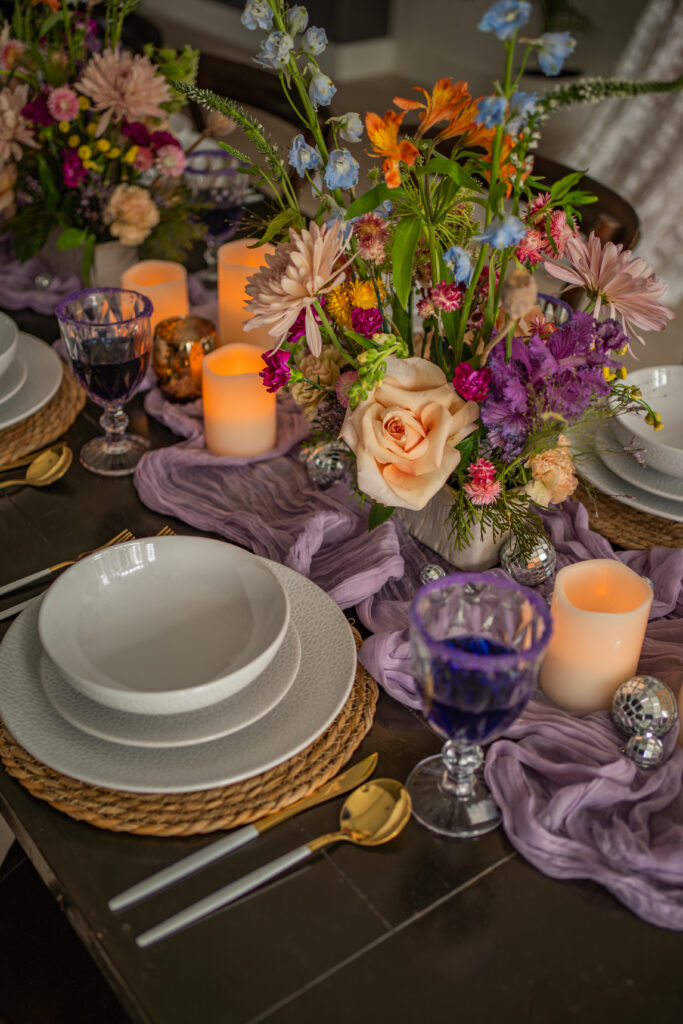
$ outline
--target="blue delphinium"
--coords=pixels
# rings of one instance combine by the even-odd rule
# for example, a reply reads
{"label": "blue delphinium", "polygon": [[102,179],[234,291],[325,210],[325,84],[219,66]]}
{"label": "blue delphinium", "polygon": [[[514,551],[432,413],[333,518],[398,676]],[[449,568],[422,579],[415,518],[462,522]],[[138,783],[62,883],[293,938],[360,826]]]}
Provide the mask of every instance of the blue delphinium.
{"label": "blue delphinium", "polygon": [[311,80],[309,84],[309,98],[314,107],[327,106],[337,91],[329,76],[325,75],[312,65],[308,65],[311,72]]}
{"label": "blue delphinium", "polygon": [[250,30],[255,30],[257,27],[269,32],[272,25],[273,19],[273,11],[266,0],[247,0],[241,18],[241,22],[243,26]]}
{"label": "blue delphinium", "polygon": [[297,172],[303,178],[307,170],[311,170],[320,166],[321,160],[319,152],[313,147],[306,143],[302,134],[298,134],[294,139],[288,157],[289,163]]}
{"label": "blue delphinium", "polygon": [[493,249],[502,250],[517,244],[524,238],[528,229],[519,218],[509,215],[504,218],[496,217],[483,232],[473,237],[474,241],[490,244]]}
{"label": "blue delphinium", "polygon": [[519,91],[515,91],[510,100],[510,120],[508,121],[507,128],[508,133],[512,135],[517,135],[537,108],[539,98],[537,93],[526,93]]}
{"label": "blue delphinium", "polygon": [[388,199],[384,201],[376,208],[375,213],[379,216],[386,219],[390,216],[394,208],[393,204],[391,200]]}
{"label": "blue delphinium", "polygon": [[493,128],[499,125],[504,121],[505,117],[507,102],[505,98],[500,96],[489,96],[478,101],[476,105],[478,112],[474,119],[477,124],[482,125],[488,128]]}
{"label": "blue delphinium", "polygon": [[538,63],[545,75],[550,76],[557,76],[562,70],[564,61],[576,47],[576,42],[568,31],[556,33],[545,33],[540,37],[538,45]]}
{"label": "blue delphinium", "polygon": [[327,38],[325,29],[313,26],[307,29],[301,41],[301,48],[304,53],[313,56],[318,56],[324,51],[327,45]]}
{"label": "blue delphinium", "polygon": [[297,5],[287,10],[286,22],[288,33],[292,36],[302,33],[306,30],[308,23],[308,12],[303,6]]}
{"label": "blue delphinium", "polygon": [[358,181],[359,165],[347,149],[335,149],[329,155],[329,160],[324,173],[324,181],[329,190],[338,188],[347,189],[353,188]]}
{"label": "blue delphinium", "polygon": [[342,139],[351,143],[358,143],[361,139],[364,128],[363,123],[358,113],[354,112],[349,112],[339,119],[339,133]]}
{"label": "blue delphinium", "polygon": [[259,54],[253,58],[254,62],[263,68],[279,71],[285,70],[294,46],[293,39],[287,34],[280,31],[272,32],[262,43]]}
{"label": "blue delphinium", "polygon": [[473,272],[469,255],[462,247],[455,245],[444,252],[444,261],[452,273],[456,283],[468,286],[472,278]]}
{"label": "blue delphinium", "polygon": [[493,31],[499,40],[505,41],[509,40],[515,31],[528,21],[531,11],[531,3],[526,0],[498,0],[484,15],[478,26],[481,31]]}

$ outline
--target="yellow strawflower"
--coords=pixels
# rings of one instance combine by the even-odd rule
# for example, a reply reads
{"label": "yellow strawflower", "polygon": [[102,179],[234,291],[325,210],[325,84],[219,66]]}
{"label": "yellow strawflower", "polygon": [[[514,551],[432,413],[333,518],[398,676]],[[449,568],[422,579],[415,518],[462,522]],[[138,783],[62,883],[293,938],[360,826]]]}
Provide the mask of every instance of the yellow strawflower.
{"label": "yellow strawflower", "polygon": [[327,314],[340,326],[344,328],[350,328],[352,323],[351,316],[353,307],[350,302],[348,291],[349,286],[345,282],[328,293],[324,309]]}
{"label": "yellow strawflower", "polygon": [[81,110],[85,110],[89,108],[90,104],[90,100],[84,95],[79,95],[78,100],[79,106]]}
{"label": "yellow strawflower", "polygon": [[133,144],[126,152],[123,157],[123,162],[129,163],[133,163],[137,155],[139,150],[139,146]]}
{"label": "yellow strawflower", "polygon": [[92,151],[90,146],[84,145],[80,145],[77,151],[78,155],[82,161],[89,160],[92,155]]}
{"label": "yellow strawflower", "polygon": [[114,159],[118,158],[121,154],[121,149],[117,147],[113,147],[108,151],[107,155],[109,158]]}
{"label": "yellow strawflower", "polygon": [[347,286],[347,292],[350,305],[352,309],[358,307],[366,309],[377,307],[377,296],[372,282],[368,281],[352,281]]}
{"label": "yellow strawflower", "polygon": [[90,136],[94,136],[97,130],[97,124],[93,122],[87,125],[86,130]]}
{"label": "yellow strawflower", "polygon": [[111,143],[107,139],[101,138],[96,143],[96,148],[101,152],[105,152],[111,148]]}
{"label": "yellow strawflower", "polygon": [[75,134],[68,137],[67,144],[68,146],[73,149],[77,148],[80,144],[81,140],[79,136]]}
{"label": "yellow strawflower", "polygon": [[70,123],[67,121],[60,121],[58,124],[59,131],[63,133],[67,133],[70,129]]}

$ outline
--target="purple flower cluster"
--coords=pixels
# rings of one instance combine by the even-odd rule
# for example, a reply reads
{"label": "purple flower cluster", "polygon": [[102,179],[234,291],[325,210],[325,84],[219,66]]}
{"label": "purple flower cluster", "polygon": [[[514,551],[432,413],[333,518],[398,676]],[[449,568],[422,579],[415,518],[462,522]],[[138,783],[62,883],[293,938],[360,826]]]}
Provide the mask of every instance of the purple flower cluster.
{"label": "purple flower cluster", "polygon": [[47,89],[44,89],[36,98],[26,103],[21,111],[21,115],[35,126],[42,127],[46,127],[56,122],[50,113],[47,104]]}
{"label": "purple flower cluster", "polygon": [[261,354],[265,366],[259,373],[263,381],[263,384],[267,391],[273,393],[278,391],[290,381],[291,371],[289,364],[290,353],[282,350],[271,350]]}
{"label": "purple flower cluster", "polygon": [[382,331],[382,316],[378,309],[374,307],[366,309],[359,307],[354,307],[351,314],[352,323],[352,327],[355,332],[362,335],[366,338],[371,339],[373,335]]}
{"label": "purple flower cluster", "polygon": [[617,370],[622,366],[613,356],[627,345],[628,339],[615,320],[596,321],[589,313],[577,312],[571,319],[545,340],[535,333],[526,343],[518,338],[513,339],[511,359],[506,361],[505,344],[502,340],[493,350],[489,362],[491,373],[491,388],[489,396],[481,405],[481,420],[488,429],[487,439],[491,447],[501,451],[505,459],[514,458],[520,453],[528,437],[541,426],[544,416],[557,414],[568,422],[576,421],[587,409],[593,400],[609,393],[611,386],[605,378],[604,369]]}

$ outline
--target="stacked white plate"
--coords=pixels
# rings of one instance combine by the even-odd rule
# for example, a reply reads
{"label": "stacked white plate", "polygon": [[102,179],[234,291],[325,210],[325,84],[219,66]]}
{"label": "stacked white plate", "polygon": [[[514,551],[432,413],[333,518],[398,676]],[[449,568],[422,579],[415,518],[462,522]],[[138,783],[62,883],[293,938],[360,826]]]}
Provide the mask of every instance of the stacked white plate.
{"label": "stacked white plate", "polygon": [[32,336],[19,331],[15,322],[4,313],[0,313],[0,430],[21,421],[34,413],[49,401],[57,391],[62,377],[62,366],[58,357],[49,345]]}
{"label": "stacked white plate", "polygon": [[629,375],[628,382],[640,388],[646,402],[661,414],[664,428],[656,432],[644,422],[644,417],[631,412],[601,424],[596,433],[596,457],[581,463],[580,471],[588,482],[627,505],[677,522],[683,521],[683,366],[646,367]]}
{"label": "stacked white plate", "polygon": [[292,570],[221,541],[173,536],[136,540],[98,552],[69,569],[15,621],[0,646],[0,716],[14,737],[33,755],[60,772],[89,783],[134,792],[178,792],[206,789],[242,780],[281,763],[314,741],[336,717],[349,695],[355,675],[356,651],[350,627],[337,605],[311,581]]}

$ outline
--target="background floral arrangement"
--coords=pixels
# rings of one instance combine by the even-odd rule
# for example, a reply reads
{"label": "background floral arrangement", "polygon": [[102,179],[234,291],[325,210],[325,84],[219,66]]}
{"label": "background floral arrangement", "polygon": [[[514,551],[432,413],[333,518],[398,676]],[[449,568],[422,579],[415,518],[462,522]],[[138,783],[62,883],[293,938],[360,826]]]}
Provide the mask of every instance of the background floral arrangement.
{"label": "background floral arrangement", "polygon": [[[680,83],[639,83],[593,80],[555,89],[543,97],[519,90],[522,72],[533,54],[545,75],[557,75],[575,44],[568,31],[523,38],[532,5],[522,0],[500,0],[484,13],[478,28],[496,34],[505,48],[504,73],[489,96],[473,99],[465,82],[445,78],[411,98],[396,97],[393,110],[364,117],[367,138],[382,167],[372,171],[369,189],[355,198],[360,166],[344,143],[359,143],[364,127],[358,112],[321,120],[336,90],[317,62],[327,43],[324,29],[309,27],[306,9],[276,0],[247,0],[242,19],[247,28],[266,31],[256,63],[275,71],[303,126],[284,159],[256,121],[233,103],[191,87],[181,87],[186,94],[236,120],[259,149],[264,159],[250,171],[273,198],[274,212],[261,241],[277,243],[264,268],[250,279],[247,329],[266,326],[276,343],[264,356],[263,382],[271,392],[286,387],[322,437],[342,437],[355,457],[358,491],[372,499],[371,526],[381,522],[397,507],[420,510],[445,483],[454,488],[450,523],[456,548],[490,527],[495,538],[510,529],[523,549],[533,535],[531,509],[563,501],[578,485],[568,432],[580,419],[637,404],[656,429],[659,417],[624,380],[623,356],[642,330],[662,329],[672,315],[660,301],[664,288],[644,262],[615,244],[580,237],[577,208],[594,198],[577,188],[583,173],[571,174],[549,187],[533,174],[533,153],[543,119],[560,105],[678,87]],[[544,317],[532,273],[542,264],[550,275],[585,289],[588,306],[560,326]],[[289,177],[291,167],[309,186],[319,209],[308,225]],[[407,114],[418,122],[401,135]]]}
{"label": "background floral arrangement", "polygon": [[58,248],[65,250],[83,246],[83,274],[87,281],[95,243],[116,240],[127,246],[142,246],[144,255],[178,259],[204,234],[182,179],[186,156],[177,138],[167,129],[168,116],[183,103],[170,84],[171,80],[195,81],[197,54],[188,47],[180,53],[148,47],[145,54],[133,54],[119,47],[123,21],[136,5],[136,0],[108,0],[98,21],[91,3],[25,2],[17,1],[11,25],[5,23],[0,34],[0,204],[16,255],[23,261],[39,252],[53,229],[59,229]]}

